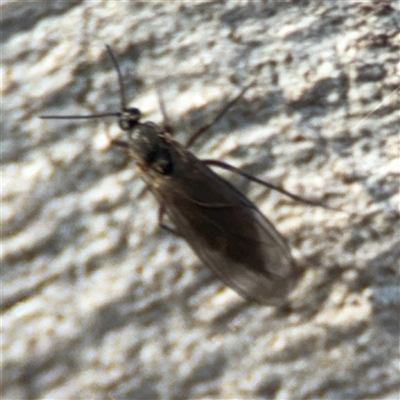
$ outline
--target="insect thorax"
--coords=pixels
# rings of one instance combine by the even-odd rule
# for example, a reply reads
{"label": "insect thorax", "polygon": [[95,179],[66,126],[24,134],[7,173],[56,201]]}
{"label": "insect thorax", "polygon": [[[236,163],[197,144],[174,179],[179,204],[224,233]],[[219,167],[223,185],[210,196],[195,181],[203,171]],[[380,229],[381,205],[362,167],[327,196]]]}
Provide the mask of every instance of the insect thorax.
{"label": "insect thorax", "polygon": [[129,147],[129,153],[137,162],[147,167],[152,169],[161,174],[166,175],[170,174],[173,169],[173,165],[169,147],[170,147],[166,140],[160,127],[151,122],[146,122],[144,123],[137,123],[135,127],[128,131]]}

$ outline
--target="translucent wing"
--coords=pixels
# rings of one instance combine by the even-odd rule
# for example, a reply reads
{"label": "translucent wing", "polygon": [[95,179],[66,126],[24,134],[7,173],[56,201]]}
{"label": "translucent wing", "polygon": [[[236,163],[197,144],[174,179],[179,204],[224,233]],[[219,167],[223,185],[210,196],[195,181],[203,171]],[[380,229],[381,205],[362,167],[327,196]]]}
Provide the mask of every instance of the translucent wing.
{"label": "translucent wing", "polygon": [[296,277],[295,266],[288,248],[283,239],[268,219],[264,217],[254,204],[233,186],[215,173],[192,154],[184,150],[184,155],[180,154],[174,161],[174,172],[167,177],[144,176],[152,191],[165,207],[166,211],[178,232],[188,243],[205,265],[209,267],[230,287],[246,298],[264,304],[272,304],[281,303],[287,293],[291,289]]}

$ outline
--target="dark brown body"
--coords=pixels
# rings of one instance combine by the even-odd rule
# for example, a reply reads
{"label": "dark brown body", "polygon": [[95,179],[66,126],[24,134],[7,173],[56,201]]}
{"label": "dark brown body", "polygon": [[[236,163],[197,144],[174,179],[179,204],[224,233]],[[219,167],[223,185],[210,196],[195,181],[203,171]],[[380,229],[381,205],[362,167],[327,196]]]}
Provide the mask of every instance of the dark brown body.
{"label": "dark brown body", "polygon": [[[120,89],[121,103],[121,111],[87,116],[43,116],[42,118],[61,119],[117,117],[120,128],[126,133],[128,141],[112,140],[113,145],[125,148],[143,172],[142,176],[148,187],[160,203],[161,216],[166,212],[179,235],[186,240],[201,260],[209,267],[230,287],[246,298],[265,304],[277,304],[282,302],[296,280],[298,274],[288,248],[284,240],[267,218],[264,217],[254,204],[232,185],[212,171],[207,164],[223,167],[235,171],[233,167],[215,160],[201,161],[182,145],[174,140],[165,127],[161,128],[152,122],[140,122],[141,114],[139,109],[127,107],[122,75],[115,57],[110,47],[106,47],[117,72]],[[301,198],[237,170],[240,174],[252,180],[274,189],[296,200]],[[217,115],[213,122],[217,121],[243,94],[249,85]],[[190,145],[213,124],[204,126],[191,136],[187,144]],[[161,103],[161,108],[166,119],[164,107]]]}
{"label": "dark brown body", "polygon": [[[281,236],[270,222],[266,219],[252,202],[233,186],[214,172],[204,163],[159,127],[151,123],[141,123],[136,127],[138,131],[127,135],[130,139],[129,149],[132,156],[137,162],[143,173],[142,177],[152,192],[165,210],[180,236],[185,239],[205,265],[209,267],[230,287],[246,298],[265,304],[281,303],[295,279],[295,267],[288,248]],[[159,148],[157,152],[168,158],[168,174],[153,163],[147,163],[142,151],[146,147],[154,149],[154,145]]]}

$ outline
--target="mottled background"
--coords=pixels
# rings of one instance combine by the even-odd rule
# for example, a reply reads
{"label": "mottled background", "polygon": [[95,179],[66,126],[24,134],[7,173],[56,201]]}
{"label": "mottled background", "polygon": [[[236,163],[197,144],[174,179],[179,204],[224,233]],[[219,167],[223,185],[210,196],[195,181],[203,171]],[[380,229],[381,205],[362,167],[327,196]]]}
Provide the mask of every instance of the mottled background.
{"label": "mottled background", "polygon": [[[135,2],[99,1],[1,2],[2,21],[2,360],[2,399],[393,399],[399,397],[399,183],[400,169],[399,142],[400,28],[399,5],[395,1],[187,2]],[[123,150],[108,148],[107,135],[119,135],[115,121],[42,121],[40,114],[80,114],[119,110],[117,79],[104,46],[107,42],[115,50],[126,78],[129,99],[154,122],[162,122],[155,87],[162,92],[178,140],[182,141],[216,114],[253,76],[258,82],[192,149],[200,157],[219,158],[293,192],[358,214],[340,213],[296,203],[264,188],[225,174],[260,207],[286,238],[304,275],[288,300],[292,306],[285,310],[248,303],[222,284],[198,260],[185,242],[157,228],[157,204],[150,194],[137,198],[144,187],[133,164],[127,164]]]}

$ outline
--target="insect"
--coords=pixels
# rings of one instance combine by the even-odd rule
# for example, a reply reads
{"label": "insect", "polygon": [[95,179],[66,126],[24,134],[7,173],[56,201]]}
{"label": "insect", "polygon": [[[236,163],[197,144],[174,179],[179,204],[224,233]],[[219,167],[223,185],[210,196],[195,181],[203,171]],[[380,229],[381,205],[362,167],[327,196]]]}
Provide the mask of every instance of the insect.
{"label": "insect", "polygon": [[[159,202],[159,226],[172,230],[186,241],[204,264],[213,270],[224,283],[246,299],[264,304],[279,304],[291,289],[299,274],[288,247],[284,239],[274,226],[247,197],[231,184],[213,171],[210,166],[222,168],[239,174],[253,181],[280,192],[289,197],[309,204],[321,206],[318,202],[304,199],[280,188],[258,179],[226,163],[216,160],[199,160],[188,148],[195,140],[225,113],[229,107],[241,97],[250,85],[246,86],[217,116],[212,123],[205,126],[192,135],[185,146],[175,140],[167,126],[159,126],[151,122],[141,122],[141,111],[137,108],[127,106],[123,78],[116,58],[110,47],[105,46],[117,73],[120,90],[121,111],[117,112],[85,116],[40,116],[44,119],[57,119],[118,117],[119,128],[126,133],[127,141],[112,140],[112,144],[126,149],[141,171],[141,176],[148,188]],[[163,222],[163,218],[166,213],[175,228],[168,228]],[[166,122],[165,108],[160,100],[161,109]]]}

